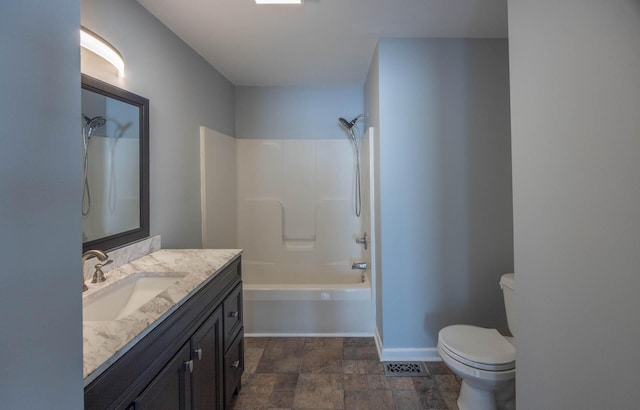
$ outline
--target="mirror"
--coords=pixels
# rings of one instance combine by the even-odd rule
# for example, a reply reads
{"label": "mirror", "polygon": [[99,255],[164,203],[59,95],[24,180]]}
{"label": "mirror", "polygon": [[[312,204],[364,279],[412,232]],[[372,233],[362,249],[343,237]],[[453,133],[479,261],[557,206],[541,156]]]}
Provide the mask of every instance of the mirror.
{"label": "mirror", "polygon": [[83,251],[91,249],[107,250],[149,236],[149,101],[145,98],[83,74],[82,79],[82,111],[81,115],[82,205]]}

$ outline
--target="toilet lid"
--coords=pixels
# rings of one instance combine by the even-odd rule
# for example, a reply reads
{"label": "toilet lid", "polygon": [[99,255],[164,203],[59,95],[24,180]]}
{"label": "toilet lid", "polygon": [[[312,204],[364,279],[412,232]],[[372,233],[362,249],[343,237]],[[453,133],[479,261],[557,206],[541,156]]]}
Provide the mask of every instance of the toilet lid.
{"label": "toilet lid", "polygon": [[481,369],[499,371],[515,369],[515,348],[508,340],[494,329],[488,329],[474,326],[464,325],[454,325],[443,328],[439,333],[439,341],[442,347],[452,358],[470,366]]}

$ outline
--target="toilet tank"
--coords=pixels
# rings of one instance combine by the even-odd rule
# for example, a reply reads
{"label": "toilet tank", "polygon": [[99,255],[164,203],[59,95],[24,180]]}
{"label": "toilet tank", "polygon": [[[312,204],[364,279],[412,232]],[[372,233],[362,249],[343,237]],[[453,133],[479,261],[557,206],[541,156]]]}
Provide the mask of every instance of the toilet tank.
{"label": "toilet tank", "polygon": [[515,282],[513,273],[507,273],[502,276],[499,283],[503,293],[504,300],[507,319],[509,329],[512,335],[516,337],[515,331],[514,304],[514,282]]}

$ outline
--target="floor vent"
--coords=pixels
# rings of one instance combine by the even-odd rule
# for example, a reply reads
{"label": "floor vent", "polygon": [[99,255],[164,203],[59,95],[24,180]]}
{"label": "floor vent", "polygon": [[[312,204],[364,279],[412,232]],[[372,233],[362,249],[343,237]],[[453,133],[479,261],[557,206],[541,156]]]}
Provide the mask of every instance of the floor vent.
{"label": "floor vent", "polygon": [[427,376],[428,374],[424,366],[421,362],[384,362],[384,368],[386,376],[397,377],[408,377],[423,376]]}

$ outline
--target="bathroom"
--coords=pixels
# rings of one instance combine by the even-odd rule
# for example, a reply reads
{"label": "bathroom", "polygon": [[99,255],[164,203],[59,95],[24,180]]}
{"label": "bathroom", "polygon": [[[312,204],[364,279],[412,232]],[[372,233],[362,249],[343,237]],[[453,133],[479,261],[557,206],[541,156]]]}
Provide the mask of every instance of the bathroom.
{"label": "bathroom", "polygon": [[[635,348],[638,326],[615,319],[639,308],[633,290],[638,289],[638,279],[628,267],[637,263],[638,210],[624,204],[638,203],[638,188],[626,178],[639,175],[632,155],[638,152],[637,141],[621,138],[607,147],[598,137],[605,130],[589,121],[595,115],[613,136],[638,134],[636,115],[624,110],[612,113],[609,106],[639,106],[633,74],[640,58],[628,37],[638,38],[638,2],[628,1],[626,13],[601,3],[597,10],[574,18],[569,6],[581,7],[575,0],[555,10],[544,4],[524,8],[517,2],[509,2],[510,44],[500,39],[490,64],[479,56],[478,72],[499,83],[504,94],[487,105],[461,99],[456,87],[441,90],[441,97],[466,119],[437,126],[482,128],[486,116],[504,116],[500,130],[486,129],[473,142],[479,146],[435,145],[436,140],[414,138],[418,129],[437,134],[425,108],[430,106],[426,98],[405,109],[395,102],[409,98],[413,82],[385,84],[386,70],[401,69],[395,77],[411,76],[420,63],[389,64],[411,58],[403,53],[414,48],[439,53],[421,40],[382,40],[365,84],[359,89],[363,99],[334,108],[345,118],[368,112],[367,124],[394,138],[380,140],[378,258],[383,276],[375,279],[379,338],[388,357],[434,353],[434,336],[443,325],[469,320],[506,331],[497,279],[514,268],[514,251],[490,256],[504,265],[487,267],[483,257],[514,242],[516,271],[523,274],[524,298],[518,299],[519,315],[534,325],[523,329],[523,352],[518,351],[519,399],[523,408],[589,408],[594,403],[630,409]],[[246,123],[239,114],[241,87],[234,87],[136,2],[84,2],[71,5],[42,5],[46,17],[16,5],[1,7],[21,11],[16,21],[29,22],[48,37],[66,42],[66,47],[43,50],[28,42],[26,64],[10,60],[2,69],[12,101],[3,102],[3,121],[7,134],[59,134],[77,130],[77,124],[59,118],[78,118],[80,57],[70,43],[71,26],[85,25],[109,39],[127,59],[127,76],[115,84],[151,100],[151,231],[162,234],[163,248],[197,248],[201,246],[199,145],[200,125],[235,137]],[[61,408],[74,408],[82,400],[80,298],[73,290],[80,253],[80,166],[66,166],[77,161],[77,142],[55,143],[11,138],[1,160],[9,171],[3,173],[3,188],[15,202],[4,203],[12,215],[2,233],[4,269],[3,280],[3,310],[20,312],[8,318],[7,333],[21,336],[3,338],[2,373],[14,377],[5,383],[0,398],[12,408],[19,403],[45,403],[45,397],[61,401]],[[597,55],[619,69],[600,89],[591,84],[602,64],[589,48],[573,49],[580,37],[606,39]],[[592,64],[571,84],[546,72],[538,78],[538,71],[558,63],[571,70],[575,59]],[[546,28],[555,41],[528,36],[533,21],[551,13],[576,28],[576,37],[564,33],[561,22],[551,19]],[[609,332],[620,335],[621,345],[605,359],[593,356]],[[308,121],[301,138],[348,139],[332,112],[333,135],[314,136]],[[593,252],[602,242],[588,239],[597,232],[610,242],[629,244],[604,254]],[[415,192],[413,175],[427,175],[438,164],[441,174]],[[559,118],[552,110],[556,89],[571,95]],[[592,379],[592,367],[619,373],[618,382]],[[596,20],[607,17],[605,24],[628,28],[628,32],[598,32]],[[496,153],[481,141],[497,135],[507,138]],[[456,53],[465,46],[457,43],[448,49],[450,62],[470,56]],[[494,164],[498,169],[482,169],[485,158],[506,158],[514,159]],[[590,96],[610,97],[604,109],[591,106]],[[476,180],[494,171],[498,182],[479,186]],[[570,136],[556,145],[554,124]],[[617,60],[613,43],[627,50],[626,60]],[[542,67],[525,63],[529,52],[540,60]],[[56,109],[51,98],[60,95],[68,100]],[[596,338],[582,340],[594,330],[591,315],[596,315]],[[566,316],[553,314],[570,307],[571,327]],[[174,104],[176,97],[188,96],[190,104]],[[426,209],[442,209],[444,216],[425,214]],[[478,216],[478,203],[494,220]],[[554,200],[545,197],[545,184],[550,183]],[[513,165],[513,216],[511,212],[511,161]],[[21,386],[41,385],[41,395]],[[533,161],[537,154],[547,160],[542,167]],[[607,276],[592,266],[609,265]],[[415,202],[400,203],[396,198],[415,197]],[[576,279],[583,281],[580,290],[569,286]],[[297,91],[314,92],[313,87],[300,86]],[[552,119],[550,126],[539,119],[548,116]],[[434,157],[416,157],[421,150]],[[577,344],[583,347],[575,354],[569,354]],[[509,147],[509,129],[513,134],[513,147]],[[556,54],[549,56],[544,49],[549,46]],[[575,152],[582,143],[591,148]],[[593,224],[578,223],[587,217]],[[540,99],[527,99],[530,92]],[[576,126],[576,119],[589,126]]]}

